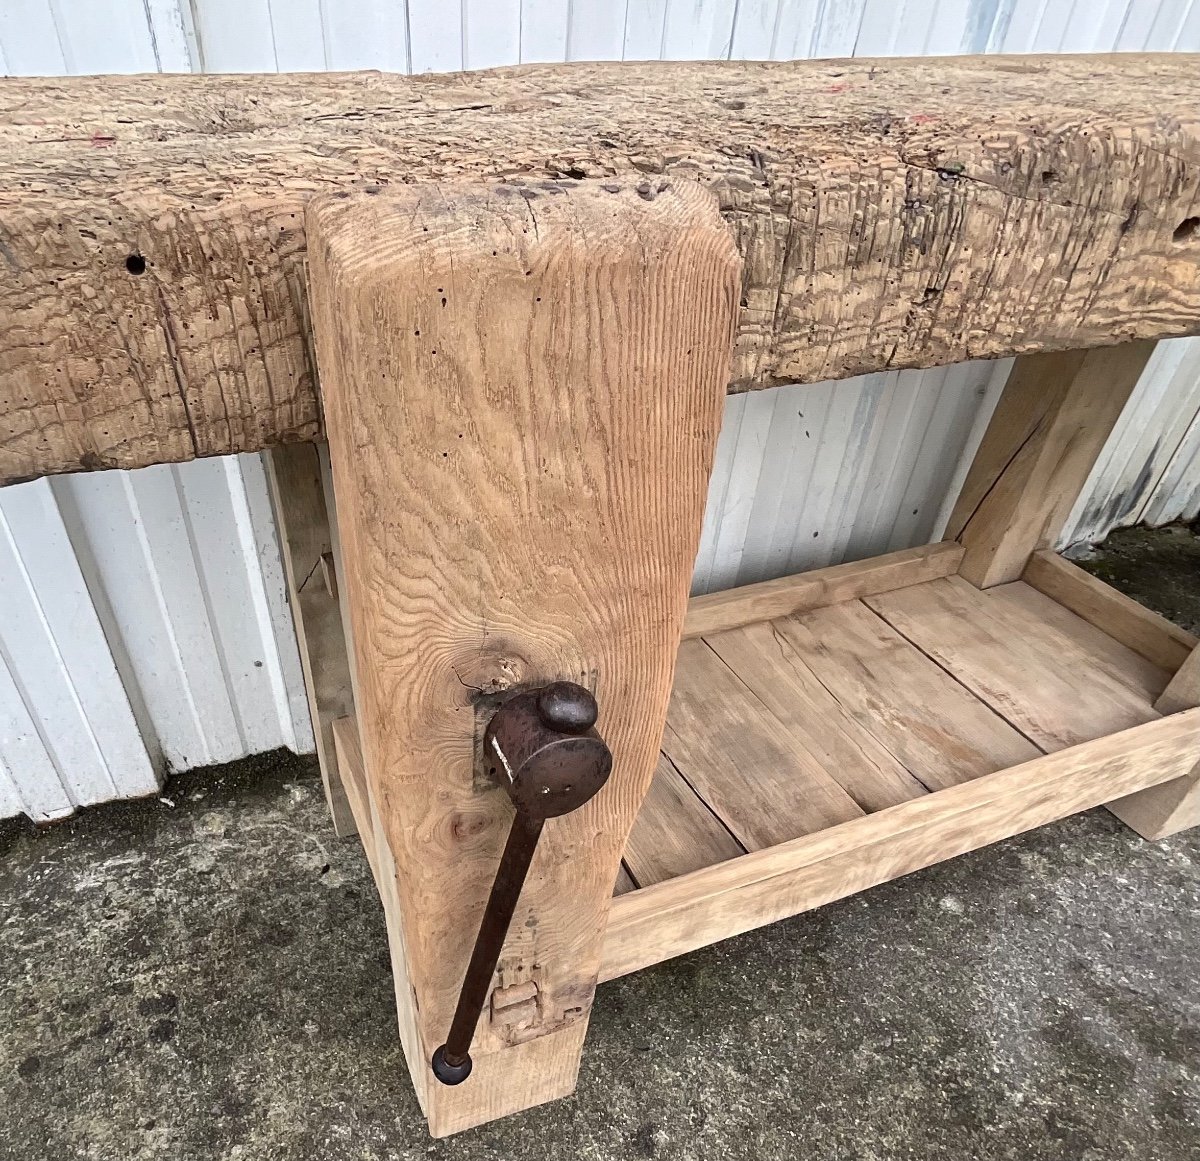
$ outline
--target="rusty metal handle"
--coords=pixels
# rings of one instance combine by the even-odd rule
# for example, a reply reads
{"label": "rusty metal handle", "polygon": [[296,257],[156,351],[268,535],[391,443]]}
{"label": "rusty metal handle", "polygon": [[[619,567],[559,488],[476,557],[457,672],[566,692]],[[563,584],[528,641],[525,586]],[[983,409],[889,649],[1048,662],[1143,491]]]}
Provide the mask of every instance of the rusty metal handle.
{"label": "rusty metal handle", "polygon": [[473,1068],[469,1050],[524,882],[546,819],[571,812],[589,801],[605,784],[612,766],[611,752],[594,728],[599,710],[593,694],[573,682],[558,682],[511,697],[494,715],[484,734],[484,760],[489,775],[507,791],[516,812],[470,959],[446,1042],[434,1052],[431,1063],[435,1078],[452,1086],[466,1080]]}

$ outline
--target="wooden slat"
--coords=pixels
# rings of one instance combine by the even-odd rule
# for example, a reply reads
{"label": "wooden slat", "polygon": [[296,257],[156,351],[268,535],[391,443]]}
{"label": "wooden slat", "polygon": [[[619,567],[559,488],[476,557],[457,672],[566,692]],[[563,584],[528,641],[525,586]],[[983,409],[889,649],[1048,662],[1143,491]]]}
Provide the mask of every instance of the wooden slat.
{"label": "wooden slat", "polygon": [[1077,642],[1035,618],[955,577],[865,599],[865,603],[1045,751],[1056,751],[1157,717],[1147,699],[1109,676],[1100,661]]}
{"label": "wooden slat", "polygon": [[[1107,805],[1112,812],[1145,838],[1156,840],[1200,825],[1200,762],[1193,771],[1185,777],[1138,793]],[[1200,705],[1200,646],[1192,651],[1155,704],[1156,711],[1162,714],[1177,714]]]}
{"label": "wooden slat", "polygon": [[553,181],[585,174],[652,197],[664,182],[712,187],[746,264],[733,381],[738,389],[1193,332],[1200,321],[1200,247],[1174,236],[1195,215],[1193,174],[1200,164],[1200,66],[1192,55],[881,60],[544,65],[455,76],[324,75],[7,78],[0,82],[0,198],[5,270],[0,292],[0,479],[186,459],[320,437],[321,413],[308,339],[304,206],[316,193],[396,182],[472,180],[521,188],[541,205]]}
{"label": "wooden slat", "polygon": [[1186,630],[1115,589],[1052,550],[1041,550],[1032,555],[1021,577],[1023,581],[1169,673],[1175,673],[1197,645],[1197,638]]}
{"label": "wooden slat", "polygon": [[823,767],[818,757],[778,721],[703,640],[682,642],[662,750],[686,774],[687,780],[747,850],[759,849],[857,817],[864,812]]}
{"label": "wooden slat", "polygon": [[992,588],[988,594],[991,599],[1011,606],[1018,619],[1028,618],[1072,641],[1109,677],[1133,691],[1141,699],[1152,704],[1165,688],[1169,677],[1165,670],[1050,597],[1022,582],[1013,582]]}
{"label": "wooden slat", "polygon": [[1015,363],[949,519],[946,536],[961,541],[966,550],[959,572],[981,589],[1019,579],[1033,551],[1053,546],[1106,440],[1153,351],[1153,342],[1128,342],[1110,350],[1078,350],[1022,356]]}
{"label": "wooden slat", "polygon": [[861,602],[850,602],[775,622],[776,633],[791,656],[804,664],[864,731],[871,733],[929,790],[939,790],[1026,761],[1040,753],[1037,747]]}
{"label": "wooden slat", "polygon": [[689,604],[684,630],[684,638],[693,638],[881,592],[955,574],[963,555],[963,547],[955,542],[943,542],[913,548],[786,577],[692,598]]}
{"label": "wooden slat", "polygon": [[[772,622],[764,622],[704,638],[706,644],[733,670],[749,692],[761,702],[783,726],[868,813],[926,793],[927,789],[897,758],[864,727],[808,665],[805,654],[791,645]],[[730,755],[731,777],[742,768],[736,752]],[[927,665],[929,661],[905,643],[909,653]]]}
{"label": "wooden slat", "polygon": [[[309,209],[313,322],[326,406],[341,545],[339,584],[353,628],[356,711],[369,787],[383,828],[377,835],[385,906],[401,935],[409,988],[398,997],[418,1043],[405,1042],[409,1067],[435,1136],[458,1130],[569,1092],[576,1075],[612,892],[627,834],[655,770],[723,399],[740,282],[740,262],[711,193],[681,182],[649,198],[583,183],[532,199],[500,197],[488,186],[406,187],[315,203]],[[452,1088],[433,1082],[428,1059],[446,1034],[513,811],[502,790],[474,785],[475,752],[488,692],[565,677],[590,683],[602,708],[598,727],[614,752],[614,772],[602,795],[545,827],[497,968],[507,988],[538,976],[537,1018],[519,1027],[481,1023],[473,1040],[471,1081]]]}
{"label": "wooden slat", "polygon": [[613,902],[600,978],[610,979],[832,901],[1146,787],[1179,777],[1193,765],[1200,746],[1200,710],[1191,710],[1055,753],[827,830],[641,890]]}
{"label": "wooden slat", "polygon": [[355,820],[340,779],[332,735],[333,720],[353,714],[353,695],[346,647],[338,602],[315,575],[325,555],[332,557],[331,524],[326,509],[317,447],[306,443],[275,448],[263,457],[280,539],[288,591],[323,784],[335,831],[340,837],[355,834]]}
{"label": "wooden slat", "polygon": [[742,854],[745,850],[700,798],[667,757],[663,755],[630,833],[625,850],[624,860],[633,878],[641,888]]}

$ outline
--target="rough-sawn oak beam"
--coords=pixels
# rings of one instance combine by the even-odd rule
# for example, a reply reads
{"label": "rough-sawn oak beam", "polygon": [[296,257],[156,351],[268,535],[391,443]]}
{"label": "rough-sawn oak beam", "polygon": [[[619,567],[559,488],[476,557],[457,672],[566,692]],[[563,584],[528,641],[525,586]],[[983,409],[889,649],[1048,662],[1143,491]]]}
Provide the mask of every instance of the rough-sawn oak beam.
{"label": "rough-sawn oak beam", "polygon": [[303,206],[312,194],[394,182],[493,181],[498,197],[554,198],[563,184],[588,177],[656,196],[664,183],[697,181],[712,187],[746,264],[731,389],[1189,333],[1200,328],[1200,57],[1119,55],[764,63],[569,64],[451,75],[148,76],[0,80],[0,483],[55,472],[181,460],[315,438],[322,429],[307,319]]}

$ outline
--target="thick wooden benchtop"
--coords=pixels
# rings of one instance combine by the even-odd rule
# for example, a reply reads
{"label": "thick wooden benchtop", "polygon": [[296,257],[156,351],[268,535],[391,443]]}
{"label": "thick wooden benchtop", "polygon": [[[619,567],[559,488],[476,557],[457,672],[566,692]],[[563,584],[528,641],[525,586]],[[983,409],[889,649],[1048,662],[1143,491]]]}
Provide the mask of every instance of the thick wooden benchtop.
{"label": "thick wooden benchtop", "polygon": [[304,206],[314,194],[387,182],[495,182],[498,197],[559,198],[584,178],[653,198],[663,183],[698,181],[713,188],[746,264],[731,389],[842,377],[869,371],[1180,335],[1200,328],[1200,57],[1122,55],[755,63],[569,64],[454,75],[163,76],[0,80],[0,484],[53,472],[138,465],[254,449],[321,436],[321,414],[308,335]]}

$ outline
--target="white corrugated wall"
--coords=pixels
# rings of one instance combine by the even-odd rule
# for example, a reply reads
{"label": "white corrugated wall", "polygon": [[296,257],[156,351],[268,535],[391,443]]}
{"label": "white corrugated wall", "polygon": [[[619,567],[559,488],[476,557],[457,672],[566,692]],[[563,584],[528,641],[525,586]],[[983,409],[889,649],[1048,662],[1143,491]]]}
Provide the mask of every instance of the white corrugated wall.
{"label": "white corrugated wall", "polygon": [[[64,477],[0,490],[0,818],[20,812],[43,820],[104,799],[154,792],[164,768],[184,769],[283,745],[306,751],[312,744],[261,463],[247,456],[139,471]],[[1200,50],[1200,0],[443,0],[0,0],[0,70],[9,74],[356,69],[438,71],[535,61],[730,57],[735,59],[988,52]],[[974,364],[737,396],[728,402],[693,588],[702,592],[919,543],[939,534],[953,490],[1007,374],[1008,363]],[[1200,341],[1161,344],[1072,518],[1068,540],[1096,539],[1117,523],[1194,518],[1200,511]]]}

